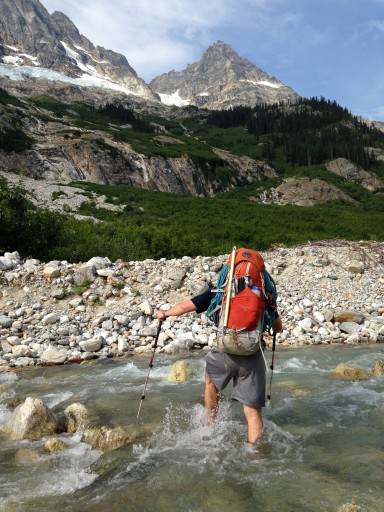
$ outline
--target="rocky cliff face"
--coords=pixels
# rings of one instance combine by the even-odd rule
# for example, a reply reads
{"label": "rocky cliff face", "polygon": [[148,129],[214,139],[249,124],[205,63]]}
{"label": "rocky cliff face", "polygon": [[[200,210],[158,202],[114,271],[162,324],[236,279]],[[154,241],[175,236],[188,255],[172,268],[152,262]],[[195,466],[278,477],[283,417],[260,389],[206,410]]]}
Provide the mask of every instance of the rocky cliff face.
{"label": "rocky cliff face", "polygon": [[359,184],[364,188],[372,192],[375,192],[379,190],[384,190],[384,180],[380,179],[377,175],[361,168],[361,167],[345,158],[339,158],[325,164],[326,169],[340,177],[345,181],[354,182]]}
{"label": "rocky cliff face", "polygon": [[[44,189],[49,186],[42,179],[56,183],[58,193],[66,182],[83,180],[95,183],[116,185],[188,195],[211,196],[237,186],[245,186],[265,178],[277,178],[277,172],[265,162],[213,147],[209,148],[223,161],[220,165],[228,171],[226,183],[208,171],[205,162],[197,163],[187,154],[171,157],[161,154],[149,156],[136,152],[129,143],[115,140],[112,131],[89,128],[79,128],[76,124],[76,112],[71,116],[56,117],[53,112],[35,106],[30,102],[26,101],[17,105],[0,105],[0,133],[12,133],[16,128],[33,142],[25,149],[14,151],[0,150],[0,175],[14,182],[20,180],[11,175],[15,172],[23,176],[23,186],[31,192],[38,193],[43,204],[50,208],[53,183],[49,185],[50,195],[44,200]],[[289,204],[308,206],[335,200],[353,202],[348,195],[335,186],[317,179],[303,178],[290,178],[274,188],[267,190],[257,197],[251,196],[250,200],[264,203]],[[347,159],[340,158],[326,163],[326,169],[348,182],[356,182],[371,192],[381,195],[384,188],[384,181],[376,174],[366,171]],[[165,132],[155,133],[148,136],[148,142],[168,146],[185,144]],[[158,125],[159,130],[165,128]]]}
{"label": "rocky cliff face", "polygon": [[189,65],[184,71],[173,71],[160,75],[150,82],[150,87],[159,94],[163,102],[170,104],[191,105],[213,109],[227,108],[236,105],[246,105],[253,106],[260,103],[273,103],[281,101],[294,101],[299,98],[298,94],[275,78],[270,76],[247,60],[241,57],[228,45],[221,41],[207,48],[200,61]]}
{"label": "rocky cliff face", "polygon": [[[31,105],[24,107],[0,104],[0,132],[18,128],[34,142],[23,151],[0,151],[0,168],[4,177],[10,176],[10,170],[16,170],[25,177],[63,182],[84,180],[89,182],[113,185],[123,185],[131,187],[168,192],[185,195],[212,195],[223,190],[223,184],[208,176],[205,169],[193,162],[188,155],[173,158],[160,155],[147,156],[134,151],[130,144],[113,140],[111,133],[88,129],[79,129],[71,125],[69,120],[55,119],[51,112],[45,111],[50,117],[48,122],[34,115],[38,112]],[[277,173],[265,163],[246,157],[240,157],[224,151],[217,150],[217,154],[233,173],[228,187],[254,182],[264,177],[276,177]],[[151,138],[163,140],[165,136],[154,133]],[[168,143],[180,141],[167,137]],[[31,185],[32,190],[37,185]]]}
{"label": "rocky cliff face", "polygon": [[[0,76],[21,80],[32,79],[55,81],[66,81],[70,78],[74,84],[115,89],[153,101],[158,101],[158,98],[137,75],[124,56],[91,43],[85,36],[81,35],[76,27],[68,17],[60,12],[53,12],[52,17],[38,0],[3,0],[0,4],[0,64]],[[20,66],[25,68],[18,74]]]}

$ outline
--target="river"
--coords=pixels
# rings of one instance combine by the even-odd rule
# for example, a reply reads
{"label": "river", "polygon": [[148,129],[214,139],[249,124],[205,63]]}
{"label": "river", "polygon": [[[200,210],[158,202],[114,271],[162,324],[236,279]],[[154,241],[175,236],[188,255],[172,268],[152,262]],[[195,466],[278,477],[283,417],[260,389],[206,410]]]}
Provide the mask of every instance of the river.
{"label": "river", "polygon": [[[139,417],[137,413],[149,364],[149,355],[94,363],[44,368],[29,368],[0,375],[0,426],[12,415],[6,404],[17,397],[38,397],[57,413],[73,402],[81,402],[91,411],[92,421],[105,425],[124,426],[139,432],[136,442],[104,454],[81,442],[80,433],[59,435],[69,445],[65,451],[50,453],[43,448],[46,438],[39,441],[9,441],[4,434],[0,434],[0,510],[8,512],[82,512],[86,511],[99,512],[214,512],[218,511],[249,512],[295,511],[316,512],[335,511],[345,503],[357,503],[364,512],[384,512],[384,376],[355,382],[337,379],[331,373],[339,362],[351,363],[369,372],[374,361],[384,358],[384,345],[376,345],[303,347],[276,350],[271,402],[264,410],[265,435],[256,447],[246,443],[246,425],[240,404],[229,400],[230,389],[225,391],[217,424],[213,429],[206,425],[203,402],[204,380],[204,352],[190,352],[177,357],[156,355]],[[194,370],[194,377],[180,384],[169,382],[167,377],[176,359],[187,359]],[[270,363],[271,351],[266,354]]]}

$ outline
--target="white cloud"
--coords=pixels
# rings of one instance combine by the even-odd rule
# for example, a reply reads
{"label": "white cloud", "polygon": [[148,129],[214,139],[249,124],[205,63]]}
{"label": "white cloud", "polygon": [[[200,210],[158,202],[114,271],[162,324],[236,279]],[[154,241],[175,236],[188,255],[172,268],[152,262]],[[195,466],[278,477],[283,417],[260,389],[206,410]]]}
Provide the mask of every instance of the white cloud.
{"label": "white cloud", "polygon": [[212,43],[211,30],[226,19],[228,12],[228,6],[236,4],[235,0],[133,0],[113,0],[108,2],[91,0],[67,0],[64,5],[62,0],[45,0],[44,4],[50,13],[56,10],[61,10],[71,18],[81,33],[94,43],[124,54],[132,66],[140,75],[147,79],[172,68],[179,69],[185,66],[185,62],[200,58],[199,50]]}
{"label": "white cloud", "polygon": [[272,35],[274,31],[281,37],[283,33],[283,27],[298,22],[296,15],[282,15],[277,17],[273,7],[287,4],[287,0],[113,0],[106,1],[99,0],[42,0],[44,5],[51,14],[55,9],[64,12],[75,24],[81,33],[93,43],[118,52],[126,56],[130,64],[143,79],[149,80],[158,74],[174,69],[179,70],[184,69],[186,64],[199,60],[203,51],[218,39],[228,42],[228,37],[235,31],[241,31],[246,25],[251,26],[260,33]]}
{"label": "white cloud", "polygon": [[[56,10],[63,11],[92,43],[122,53],[141,78],[148,81],[160,73],[184,69],[187,64],[199,60],[208,46],[220,39],[231,45],[238,54],[306,96],[321,95],[337,101],[348,108],[359,102],[366,111],[372,112],[377,105],[381,105],[383,94],[379,67],[382,51],[382,36],[384,32],[383,9],[384,0],[286,0],[108,0],[40,0],[50,13]],[[367,95],[367,82],[375,94]]]}
{"label": "white cloud", "polygon": [[373,32],[379,33],[380,35],[384,35],[384,20],[372,20],[369,25]]}

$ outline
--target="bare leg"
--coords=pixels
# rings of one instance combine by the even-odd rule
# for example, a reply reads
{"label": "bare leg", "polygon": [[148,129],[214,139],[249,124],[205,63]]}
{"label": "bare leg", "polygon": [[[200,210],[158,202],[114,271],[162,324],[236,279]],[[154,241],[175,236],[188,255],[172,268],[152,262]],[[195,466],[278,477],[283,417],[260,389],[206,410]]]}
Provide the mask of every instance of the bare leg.
{"label": "bare leg", "polygon": [[208,423],[211,426],[213,426],[215,422],[218,410],[219,402],[219,392],[207,373],[206,372],[205,381],[205,405],[207,413]]}
{"label": "bare leg", "polygon": [[263,428],[263,424],[261,408],[256,408],[248,406],[243,403],[243,409],[247,420],[248,426],[248,443],[254,443],[261,437]]}

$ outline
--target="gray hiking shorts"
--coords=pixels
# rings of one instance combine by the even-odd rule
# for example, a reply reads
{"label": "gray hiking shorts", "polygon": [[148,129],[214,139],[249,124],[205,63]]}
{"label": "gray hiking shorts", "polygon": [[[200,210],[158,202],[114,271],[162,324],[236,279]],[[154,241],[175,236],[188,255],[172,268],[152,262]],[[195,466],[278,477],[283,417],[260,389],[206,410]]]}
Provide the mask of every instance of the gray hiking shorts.
{"label": "gray hiking shorts", "polygon": [[227,354],[214,347],[205,357],[206,363],[206,371],[209,376],[219,391],[223,391],[231,380],[233,380],[233,389],[231,398],[251,407],[265,407],[265,379],[266,371],[264,359],[261,350],[252,355],[246,356]]}

